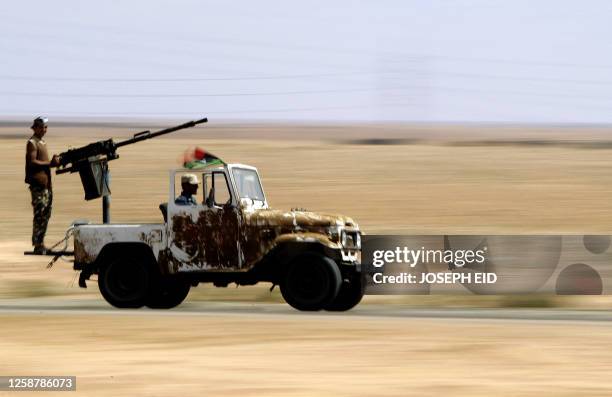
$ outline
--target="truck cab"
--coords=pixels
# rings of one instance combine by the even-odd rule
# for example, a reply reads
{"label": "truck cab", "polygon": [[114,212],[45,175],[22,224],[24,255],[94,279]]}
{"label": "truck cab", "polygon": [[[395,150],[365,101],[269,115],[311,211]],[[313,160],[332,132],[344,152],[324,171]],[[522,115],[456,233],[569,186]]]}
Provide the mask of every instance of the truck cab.
{"label": "truck cab", "polygon": [[[200,170],[177,169],[170,172],[170,186],[166,218],[168,238],[168,258],[172,261],[171,272],[225,270],[240,271],[246,268],[245,259],[242,249],[245,243],[240,237],[245,213],[269,208],[256,167],[240,164],[231,164]],[[197,205],[181,205],[175,203],[175,198],[182,192],[179,183],[181,176],[188,173],[197,175],[201,186],[196,197]]]}

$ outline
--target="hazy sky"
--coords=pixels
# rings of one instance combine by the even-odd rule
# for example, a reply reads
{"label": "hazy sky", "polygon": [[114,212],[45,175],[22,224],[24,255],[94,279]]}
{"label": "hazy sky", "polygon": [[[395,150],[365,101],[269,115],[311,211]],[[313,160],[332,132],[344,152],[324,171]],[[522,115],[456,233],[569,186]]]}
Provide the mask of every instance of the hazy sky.
{"label": "hazy sky", "polygon": [[404,1],[186,1],[18,1],[7,2],[0,11],[0,118],[31,117],[43,113],[51,118],[105,116],[189,119],[203,115],[218,119],[364,120],[536,122],[569,122],[612,123],[612,1],[508,0]]}

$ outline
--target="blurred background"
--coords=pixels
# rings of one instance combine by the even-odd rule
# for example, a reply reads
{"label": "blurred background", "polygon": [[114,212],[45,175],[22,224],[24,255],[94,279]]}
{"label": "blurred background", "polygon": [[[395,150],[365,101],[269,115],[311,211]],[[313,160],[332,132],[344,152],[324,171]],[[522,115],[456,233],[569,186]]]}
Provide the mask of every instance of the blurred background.
{"label": "blurred background", "polygon": [[[49,271],[44,258],[22,256],[30,248],[31,210],[29,193],[23,181],[24,150],[32,119],[42,114],[50,119],[47,141],[51,154],[109,137],[124,138],[145,129],[155,129],[206,116],[209,124],[121,149],[119,160],[112,163],[112,222],[162,222],[158,204],[167,200],[168,169],[179,166],[182,151],[197,144],[228,161],[258,166],[270,205],[283,209],[297,207],[352,216],[367,234],[612,234],[612,159],[612,44],[609,39],[612,4],[604,1],[386,1],[232,2],[132,0],[123,2],[17,1],[0,9],[0,155],[2,159],[0,201],[0,316],[7,320],[0,344],[7,352],[26,352],[0,367],[0,372],[49,372],[46,362],[62,355],[55,367],[82,376],[88,395],[105,394],[111,384],[114,394],[170,394],[180,386],[195,391],[204,381],[211,392],[291,395],[342,394],[408,395],[407,388],[419,395],[496,393],[518,395],[607,394],[610,357],[597,348],[611,342],[612,333],[601,323],[592,323],[594,312],[603,320],[612,303],[607,296],[369,296],[347,317],[296,314],[280,304],[280,293],[266,285],[223,289],[199,285],[173,318],[184,332],[171,327],[165,314],[144,310],[126,317],[105,306],[93,281],[87,290],[79,289],[70,263],[59,262]],[[60,240],[74,219],[101,220],[101,201],[85,202],[78,176],[54,174],[54,206],[46,244]],[[353,389],[343,389],[356,371],[383,365],[386,371],[370,370]],[[265,380],[280,359],[288,363],[281,383]],[[580,325],[546,321],[551,311],[569,313]],[[184,358],[195,328],[205,341],[194,350],[201,355]],[[104,359],[95,364],[90,355],[100,351],[83,347],[69,350],[75,340],[100,347]],[[250,365],[237,379],[230,372],[247,355]],[[299,373],[317,374],[321,386],[305,383]],[[427,376],[436,371],[450,376],[433,386]],[[167,367],[168,360],[199,370],[182,372]],[[131,348],[143,356],[144,362],[124,353]],[[119,369],[133,368],[133,378],[121,376]],[[475,320],[480,315],[517,321]],[[488,377],[474,378],[489,364]],[[201,357],[216,357],[217,369]],[[588,331],[594,337],[587,342],[579,336]],[[39,323],[49,331],[41,340]],[[576,377],[575,367],[590,369]],[[388,344],[369,336],[383,335]]]}

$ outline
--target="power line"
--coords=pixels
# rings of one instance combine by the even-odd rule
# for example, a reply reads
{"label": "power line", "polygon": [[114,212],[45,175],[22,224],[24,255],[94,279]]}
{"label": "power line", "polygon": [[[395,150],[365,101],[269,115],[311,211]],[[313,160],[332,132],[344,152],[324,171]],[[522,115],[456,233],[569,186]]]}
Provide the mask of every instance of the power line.
{"label": "power line", "polygon": [[193,77],[181,77],[163,78],[159,77],[143,78],[136,78],[120,77],[116,78],[94,77],[66,77],[44,76],[6,75],[0,75],[0,80],[32,81],[41,82],[99,82],[103,83],[110,82],[136,83],[145,82],[183,82],[228,81],[286,80],[297,79],[306,79],[324,77],[363,76],[381,76],[396,75],[401,78],[403,74],[417,74],[429,76],[439,76],[462,77],[474,79],[486,79],[516,81],[526,81],[548,83],[563,83],[583,85],[612,85],[612,81],[602,80],[589,80],[523,76],[485,74],[412,69],[396,69],[398,70],[351,72],[317,73],[276,75],[248,76]]}
{"label": "power line", "polygon": [[579,98],[593,100],[612,100],[609,95],[601,96],[585,95],[563,92],[547,92],[547,93],[512,90],[494,89],[480,89],[435,85],[397,85],[389,87],[353,88],[343,89],[304,90],[286,91],[258,92],[214,93],[191,93],[176,94],[160,93],[116,94],[94,93],[34,92],[0,91],[0,95],[8,96],[53,97],[94,98],[187,98],[210,97],[244,97],[298,95],[321,94],[349,93],[354,92],[377,92],[427,90],[433,92],[439,91],[479,93],[490,94],[497,93],[501,94],[525,96],[542,97],[560,99],[574,99]]}
{"label": "power line", "polygon": [[[339,106],[317,107],[291,108],[269,109],[234,110],[212,111],[207,111],[206,114],[246,114],[269,113],[305,112],[328,110],[341,110],[364,109],[370,109],[375,110],[375,107],[368,105],[360,105],[358,106]],[[82,115],[104,116],[105,115],[199,115],[202,111],[186,112],[149,112],[137,111],[131,112],[119,111],[97,112],[82,112],[55,110],[47,110],[44,114]],[[402,107],[419,106],[419,104],[413,103],[394,103],[382,105],[384,107]]]}
{"label": "power line", "polygon": [[44,77],[16,75],[0,75],[0,79],[8,80],[31,81],[64,81],[87,82],[185,82],[208,81],[236,81],[259,80],[277,80],[325,77],[333,77],[351,75],[370,75],[378,73],[376,72],[340,72],[336,73],[322,73],[300,74],[278,75],[256,76],[246,76],[242,77],[238,76],[220,77],[199,77],[177,78],[109,78],[87,77],[83,78],[75,77]]}
{"label": "power line", "polygon": [[315,94],[341,93],[356,92],[366,92],[379,91],[378,89],[366,88],[357,88],[355,89],[340,89],[318,90],[290,91],[267,92],[247,93],[224,93],[202,94],[167,94],[163,93],[147,94],[108,94],[96,93],[92,94],[82,93],[60,93],[38,92],[0,92],[0,95],[11,96],[58,97],[93,98],[170,98],[193,97],[230,97],[253,96],[271,96],[292,95]]}

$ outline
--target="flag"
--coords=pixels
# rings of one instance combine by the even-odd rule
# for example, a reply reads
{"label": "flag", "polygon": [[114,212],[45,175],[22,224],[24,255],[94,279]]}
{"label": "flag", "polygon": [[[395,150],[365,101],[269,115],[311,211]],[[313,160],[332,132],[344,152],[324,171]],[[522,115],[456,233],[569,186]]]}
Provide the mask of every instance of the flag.
{"label": "flag", "polygon": [[201,148],[197,147],[194,149],[186,151],[183,158],[183,167],[189,169],[195,169],[207,167],[217,165],[224,165],[225,163],[219,158],[213,154]]}

